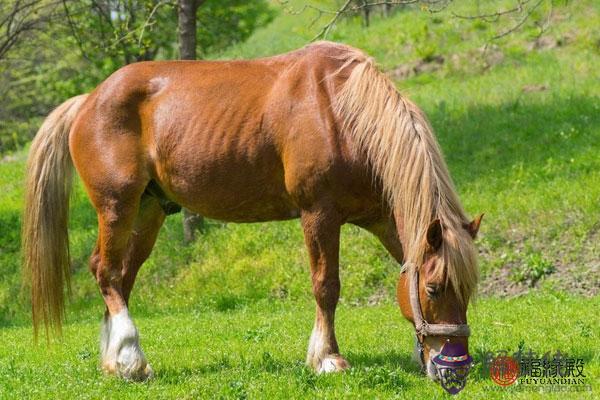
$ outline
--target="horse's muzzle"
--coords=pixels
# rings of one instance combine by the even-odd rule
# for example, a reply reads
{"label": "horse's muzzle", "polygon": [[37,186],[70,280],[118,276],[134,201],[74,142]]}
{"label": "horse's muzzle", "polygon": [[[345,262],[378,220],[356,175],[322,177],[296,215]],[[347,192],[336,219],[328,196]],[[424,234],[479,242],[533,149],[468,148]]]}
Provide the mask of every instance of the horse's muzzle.
{"label": "horse's muzzle", "polygon": [[465,387],[467,379],[468,374],[470,370],[470,365],[456,368],[457,367],[445,367],[437,365],[434,363],[439,380],[441,385],[447,392],[451,394],[455,394],[461,391]]}

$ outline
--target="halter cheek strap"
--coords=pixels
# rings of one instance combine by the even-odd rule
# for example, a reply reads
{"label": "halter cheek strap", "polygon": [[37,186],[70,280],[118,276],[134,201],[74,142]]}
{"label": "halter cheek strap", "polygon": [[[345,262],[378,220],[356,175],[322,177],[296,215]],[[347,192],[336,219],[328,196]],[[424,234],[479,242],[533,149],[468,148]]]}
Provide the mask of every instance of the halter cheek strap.
{"label": "halter cheek strap", "polygon": [[[409,296],[415,328],[417,343],[417,348],[423,369],[425,366],[423,341],[425,336],[441,336],[466,337],[470,336],[470,329],[468,324],[430,324],[424,319],[421,308],[419,294],[419,274],[417,266],[413,266],[413,274],[409,277],[410,281]],[[408,268],[406,263],[401,272],[405,273]]]}
{"label": "halter cheek strap", "polygon": [[429,324],[423,317],[420,303],[419,292],[419,273],[417,268],[413,268],[414,272],[411,278],[410,289],[410,302],[412,310],[416,333],[422,336],[460,336],[462,337],[470,335],[470,329],[468,324]]}

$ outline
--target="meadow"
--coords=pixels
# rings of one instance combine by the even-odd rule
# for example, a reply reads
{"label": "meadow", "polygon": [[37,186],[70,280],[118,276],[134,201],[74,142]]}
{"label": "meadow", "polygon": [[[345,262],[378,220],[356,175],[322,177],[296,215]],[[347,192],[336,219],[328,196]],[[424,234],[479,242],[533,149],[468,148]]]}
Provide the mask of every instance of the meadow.
{"label": "meadow", "polygon": [[[479,294],[468,315],[473,333],[470,345],[476,363],[462,398],[593,398],[600,390],[600,319],[597,312],[600,302],[600,42],[600,5],[590,0],[555,5],[547,31],[532,23],[498,41],[488,41],[503,26],[455,18],[450,13],[476,12],[466,1],[442,13],[430,14],[416,8],[401,9],[389,17],[374,15],[369,28],[363,28],[359,17],[340,22],[329,38],[358,47],[372,55],[402,91],[421,106],[431,121],[468,214],[486,213],[477,243],[482,277]],[[19,267],[20,223],[27,148],[3,156],[0,166],[0,398],[446,398],[445,391],[420,374],[412,357],[413,329],[401,316],[393,295],[400,268],[371,234],[349,226],[342,228],[341,262],[342,293],[336,323],[339,346],[354,368],[344,374],[317,376],[302,364],[314,316],[314,303],[310,289],[308,259],[298,221],[258,224],[228,224],[208,220],[203,232],[193,244],[184,247],[180,215],[169,216],[152,255],[143,267],[132,296],[131,311],[141,333],[142,346],[156,373],[152,381],[134,384],[103,376],[99,370],[97,341],[103,306],[96,284],[86,267],[96,236],[96,216],[79,184],[71,201],[72,288],[63,338],[34,344],[26,289],[22,288]],[[542,353],[558,350],[584,360],[586,378],[593,392],[552,393],[523,391],[521,387],[500,388],[491,381],[484,365],[485,353],[523,348]],[[266,27],[257,31],[246,41],[212,58],[248,58],[280,53],[307,44],[325,18],[311,26],[314,12],[290,13],[303,2],[293,1]],[[532,14],[533,21],[545,21],[548,16],[543,8]]]}

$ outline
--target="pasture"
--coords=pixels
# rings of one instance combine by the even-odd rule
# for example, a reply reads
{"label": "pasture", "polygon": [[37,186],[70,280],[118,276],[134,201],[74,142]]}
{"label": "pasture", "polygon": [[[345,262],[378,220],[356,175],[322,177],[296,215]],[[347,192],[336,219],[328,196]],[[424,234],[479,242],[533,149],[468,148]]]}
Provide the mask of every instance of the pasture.
{"label": "pasture", "polygon": [[[434,127],[465,209],[471,215],[486,213],[477,243],[482,279],[478,298],[468,311],[473,334],[469,345],[476,365],[461,396],[469,398],[594,398],[600,390],[600,321],[597,310],[600,305],[600,66],[600,7],[592,0],[555,6],[551,28],[540,36],[536,27],[527,27],[482,49],[493,28],[442,13],[431,16],[416,9],[404,10],[386,18],[375,15],[369,28],[362,28],[358,19],[342,22],[329,38],[364,49],[392,76],[398,87],[424,110]],[[336,324],[340,348],[354,368],[344,374],[315,376],[303,363],[313,320],[314,302],[310,289],[308,259],[298,221],[240,225],[208,221],[204,232],[193,245],[183,246],[180,214],[168,217],[152,255],[142,269],[132,295],[131,312],[141,332],[141,344],[156,373],[153,381],[129,384],[101,374],[98,367],[97,337],[104,306],[86,264],[96,239],[96,216],[79,184],[71,201],[72,292],[62,339],[33,344],[27,293],[22,290],[19,268],[20,229],[26,148],[3,156],[0,166],[0,398],[449,398],[441,388],[424,377],[412,361],[413,327],[401,317],[393,295],[400,268],[373,236],[353,226],[343,227],[340,259],[342,289]],[[485,352],[522,348],[542,353],[558,350],[584,360],[586,379],[593,392],[554,393],[521,391],[518,387],[502,388],[493,383],[483,365]],[[248,40],[212,58],[255,57],[279,53],[304,45],[314,34],[310,12],[294,15],[281,11],[272,23],[254,33]],[[401,67],[421,61],[428,67],[415,73]],[[474,11],[465,4],[455,12]]]}

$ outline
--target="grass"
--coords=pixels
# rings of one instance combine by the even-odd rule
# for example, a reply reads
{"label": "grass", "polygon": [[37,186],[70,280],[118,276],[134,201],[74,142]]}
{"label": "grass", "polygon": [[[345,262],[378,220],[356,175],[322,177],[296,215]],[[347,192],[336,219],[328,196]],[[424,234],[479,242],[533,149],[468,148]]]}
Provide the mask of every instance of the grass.
{"label": "grass", "polygon": [[[63,341],[50,347],[32,345],[27,296],[21,289],[19,266],[19,236],[26,151],[21,151],[0,162],[0,398],[82,398],[307,397],[426,398],[445,397],[441,389],[421,376],[410,361],[412,330],[392,303],[399,267],[372,236],[354,227],[343,227],[341,256],[342,296],[337,327],[341,348],[355,367],[345,375],[315,376],[302,366],[313,315],[307,256],[298,222],[234,225],[209,220],[206,232],[191,246],[183,247],[180,216],[169,217],[159,236],[158,243],[136,282],[131,309],[142,334],[142,343],[157,375],[148,384],[129,384],[101,376],[98,370],[97,327],[103,307],[96,284],[87,271],[87,261],[96,237],[95,215],[79,184],[72,199],[70,225],[73,265],[73,289]],[[386,19],[375,16],[369,29],[360,28],[358,19],[340,23],[331,38],[368,50],[387,71],[432,55],[442,55],[446,62],[437,70],[397,81],[397,86],[419,104],[431,119],[466,210],[471,214],[486,212],[478,243],[483,280],[481,297],[468,314],[474,330],[471,348],[478,364],[463,395],[475,398],[504,398],[505,392],[495,390],[481,367],[484,352],[518,348],[519,342],[539,353],[558,349],[585,359],[585,370],[596,393],[599,389],[598,310],[600,279],[599,223],[600,205],[600,50],[597,30],[600,14],[596,1],[582,1],[556,5],[551,30],[543,34],[565,44],[546,50],[528,50],[538,33],[531,23],[490,48],[502,61],[488,65],[479,48],[499,28],[408,9]],[[309,24],[313,16],[309,12],[298,15],[280,14],[273,23],[218,57],[254,57],[278,53],[304,45],[317,30]],[[508,288],[524,295],[514,298],[499,298]],[[510,393],[527,399],[532,393]]]}
{"label": "grass", "polygon": [[[337,327],[340,344],[354,368],[345,374],[318,376],[307,370],[302,363],[313,319],[313,304],[309,302],[259,302],[234,310],[139,316],[137,322],[142,334],[142,344],[157,374],[151,382],[140,384],[126,383],[114,378],[101,376],[98,371],[97,322],[94,318],[68,325],[63,341],[49,347],[31,345],[29,328],[18,327],[2,329],[0,341],[13,345],[0,347],[0,398],[66,398],[238,398],[449,398],[438,385],[428,383],[410,359],[413,344],[412,329],[393,304],[373,307],[346,306],[339,309]],[[595,393],[599,390],[600,359],[597,351],[598,331],[592,324],[599,304],[598,297],[582,305],[577,297],[547,294],[509,300],[483,299],[470,312],[474,333],[471,348],[477,362],[464,393],[470,398],[517,398],[563,398],[565,394],[519,392],[516,388],[502,389],[491,381],[482,361],[488,351],[516,351],[519,345],[539,353],[560,350],[566,354],[576,355],[584,360],[584,370]],[[580,398],[593,398],[591,393],[584,393]]]}

